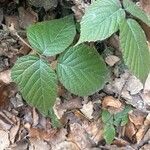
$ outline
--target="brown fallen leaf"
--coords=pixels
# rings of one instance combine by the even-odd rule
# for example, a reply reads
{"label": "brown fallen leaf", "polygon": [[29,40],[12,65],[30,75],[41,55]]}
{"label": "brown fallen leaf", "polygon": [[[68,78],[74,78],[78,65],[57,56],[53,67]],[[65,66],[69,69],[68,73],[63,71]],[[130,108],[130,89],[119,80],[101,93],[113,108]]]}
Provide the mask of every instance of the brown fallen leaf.
{"label": "brown fallen leaf", "polygon": [[92,101],[87,102],[89,103],[83,105],[82,109],[79,110],[88,118],[91,119],[94,117],[92,115],[94,110],[93,109],[93,105]]}
{"label": "brown fallen leaf", "polygon": [[148,114],[142,126],[141,125],[141,129],[140,127],[136,134],[136,137],[137,143],[140,143],[148,129],[149,129],[150,123],[150,114]]}
{"label": "brown fallen leaf", "polygon": [[102,102],[102,107],[104,108],[113,107],[118,109],[121,108],[122,104],[120,101],[111,96],[108,96],[104,97],[104,98]]}
{"label": "brown fallen leaf", "polygon": [[72,143],[76,143],[80,149],[90,149],[92,146],[91,140],[90,139],[87,135],[86,131],[84,129],[80,124],[76,123],[72,124],[70,124],[70,132],[68,136],[68,140],[74,142]]}
{"label": "brown fallen leaf", "polygon": [[19,130],[20,126],[20,122],[19,118],[16,118],[17,122],[17,124],[13,126],[10,130],[9,134],[9,138],[11,142],[12,145],[15,141],[16,137],[16,136]]}
{"label": "brown fallen leaf", "polygon": [[137,131],[137,130],[134,125],[131,121],[129,121],[125,128],[125,136],[129,138],[131,142],[132,140],[132,144],[133,143],[137,142],[135,140],[135,135]]}
{"label": "brown fallen leaf", "polygon": [[17,91],[15,84],[11,83],[12,84],[7,84],[2,81],[0,81],[0,109],[8,108],[9,106],[10,98],[14,96]]}
{"label": "brown fallen leaf", "polygon": [[46,142],[42,140],[36,139],[31,138],[30,141],[31,145],[29,146],[29,150],[50,150],[51,149],[50,145]]}
{"label": "brown fallen leaf", "polygon": [[97,120],[99,121],[90,122],[86,121],[83,122],[82,127],[84,128],[92,142],[96,144],[98,144],[98,142],[100,142],[103,138],[103,128],[101,120]]}
{"label": "brown fallen leaf", "polygon": [[10,143],[9,138],[8,132],[6,131],[0,130],[0,150],[4,150],[7,149]]}
{"label": "brown fallen leaf", "polygon": [[10,84],[8,83],[12,82],[11,75],[11,70],[6,70],[1,72],[0,73],[0,80],[7,84]]}
{"label": "brown fallen leaf", "polygon": [[41,140],[49,141],[53,136],[54,138],[55,133],[56,135],[57,130],[53,129],[49,130],[46,130],[38,128],[30,128],[29,131],[29,137],[32,138],[33,138]]}
{"label": "brown fallen leaf", "polygon": [[64,141],[62,142],[58,144],[57,144],[55,148],[52,148],[52,150],[80,150],[80,149],[75,143],[68,141]]}
{"label": "brown fallen leaf", "polygon": [[141,112],[142,111],[136,110],[132,111],[130,111],[129,114],[129,120],[135,125],[137,129],[144,124],[144,119],[145,121],[146,114]]}
{"label": "brown fallen leaf", "polygon": [[150,0],[140,0],[140,5],[143,10],[149,15],[150,15]]}
{"label": "brown fallen leaf", "polygon": [[139,149],[140,150],[150,150],[150,144],[146,144]]}
{"label": "brown fallen leaf", "polygon": [[120,58],[114,55],[110,55],[105,58],[105,62],[110,66],[112,67],[113,66],[119,61],[120,61]]}
{"label": "brown fallen leaf", "polygon": [[17,16],[9,16],[5,15],[5,23],[7,27],[10,27],[12,23],[13,24],[15,29],[18,30],[20,29],[19,24],[19,17]]}
{"label": "brown fallen leaf", "polygon": [[19,24],[21,28],[25,29],[30,25],[36,22],[37,22],[38,18],[37,12],[36,14],[31,8],[27,8],[26,11],[23,7],[19,7],[18,9],[19,15]]}

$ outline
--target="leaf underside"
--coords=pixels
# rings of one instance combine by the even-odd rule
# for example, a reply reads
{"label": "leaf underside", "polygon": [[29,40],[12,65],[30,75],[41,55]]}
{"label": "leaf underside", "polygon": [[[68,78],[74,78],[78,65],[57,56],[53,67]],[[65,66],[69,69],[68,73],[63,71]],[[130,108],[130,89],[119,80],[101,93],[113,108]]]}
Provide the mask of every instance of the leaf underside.
{"label": "leaf underside", "polygon": [[27,36],[29,41],[31,45],[38,53],[48,56],[53,56],[62,52],[72,43],[75,36],[76,32],[74,21],[72,16],[68,16],[63,18],[49,21],[42,22],[31,26],[27,29]]}
{"label": "leaf underside", "polygon": [[58,76],[58,77],[61,82],[65,87],[67,89],[74,94],[81,96],[83,96],[90,95],[99,90],[103,87],[107,80],[107,77],[108,73],[105,64],[100,56],[95,49],[89,47],[85,45],[77,45],[79,46],[69,48],[64,52],[61,55],[58,60],[57,72]]}
{"label": "leaf underside", "polygon": [[130,0],[123,0],[123,5],[126,11],[130,13],[134,16],[139,19],[145,23],[150,26],[150,17],[141,9],[134,3]]}
{"label": "leaf underside", "polygon": [[92,41],[103,40],[109,37],[118,30],[119,26],[118,23],[119,23],[121,19],[125,18],[125,13],[123,9],[121,7],[119,0],[99,0],[95,1],[89,6],[85,12],[85,14],[82,19],[81,22],[81,32],[79,41],[77,44],[88,41]]}
{"label": "leaf underside", "polygon": [[51,109],[54,104],[56,97],[56,88],[57,78],[54,71],[52,70],[47,62],[41,59],[36,56],[30,55],[26,56],[25,56],[18,59],[16,63],[12,69],[11,75],[14,82],[15,81],[18,85],[19,87],[24,99],[31,105],[35,107],[42,113],[45,115],[48,115],[49,109]]}
{"label": "leaf underside", "polygon": [[121,46],[123,54],[124,61],[125,63],[134,75],[138,78],[144,83],[150,71],[150,54],[146,40],[146,37],[143,30],[142,29],[136,21],[132,19],[127,19],[129,20],[124,20],[120,25],[120,36]]}

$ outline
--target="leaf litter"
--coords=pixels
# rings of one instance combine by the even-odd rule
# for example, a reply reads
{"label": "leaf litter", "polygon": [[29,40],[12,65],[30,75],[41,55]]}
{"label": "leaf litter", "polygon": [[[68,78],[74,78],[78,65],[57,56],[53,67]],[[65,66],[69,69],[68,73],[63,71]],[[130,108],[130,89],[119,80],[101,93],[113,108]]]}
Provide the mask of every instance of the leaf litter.
{"label": "leaf litter", "polygon": [[[125,68],[120,65],[122,60],[121,56],[116,50],[104,57],[104,59],[114,74],[112,75],[110,80],[102,91],[93,95],[88,97],[86,102],[83,102],[83,98],[72,95],[65,91],[61,84],[59,88],[60,93],[54,108],[55,112],[59,119],[63,122],[63,126],[61,128],[57,129],[52,128],[51,120],[41,115],[36,109],[31,107],[24,101],[16,87],[12,82],[10,75],[10,70],[18,57],[30,53],[31,49],[23,43],[15,36],[11,32],[8,28],[12,23],[16,30],[22,38],[26,41],[25,28],[31,24],[40,21],[46,16],[46,18],[53,18],[53,16],[58,16],[60,12],[63,13],[62,8],[68,8],[74,12],[77,20],[79,21],[84,13],[85,8],[89,6],[90,1],[73,0],[73,7],[68,0],[66,3],[62,1],[59,7],[57,1],[37,1],[27,3],[23,2],[18,7],[16,1],[11,2],[7,1],[0,1],[0,5],[7,9],[0,9],[0,22],[1,26],[0,35],[0,106],[0,150],[10,150],[8,149],[21,150],[25,149],[34,150],[79,150],[83,149],[88,150],[108,149],[112,150],[131,149],[135,149],[146,150],[150,149],[149,139],[150,131],[150,117],[149,113],[150,109],[150,75],[144,85],[136,78],[128,72]],[[132,107],[132,111],[128,112],[128,123],[124,126],[115,126],[116,133],[112,144],[111,145],[104,143],[104,125],[101,117],[102,109],[108,110],[113,115],[122,111],[128,103]],[[114,35],[106,42],[106,46],[110,46],[115,49],[119,49],[119,43],[117,42],[118,36]],[[142,7],[147,14],[150,14],[150,5],[149,1],[140,0],[140,7]],[[98,119],[93,118],[95,111],[99,115]],[[149,34],[149,30],[145,29],[146,33]],[[57,6],[59,11],[55,10]],[[55,58],[51,61],[54,62]]]}

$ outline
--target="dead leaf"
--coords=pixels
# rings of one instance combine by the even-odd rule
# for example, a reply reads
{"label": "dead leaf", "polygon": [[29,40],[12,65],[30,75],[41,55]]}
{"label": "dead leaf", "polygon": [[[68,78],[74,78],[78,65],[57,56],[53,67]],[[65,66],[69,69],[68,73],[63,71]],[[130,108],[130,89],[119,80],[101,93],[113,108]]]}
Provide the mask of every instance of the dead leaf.
{"label": "dead leaf", "polygon": [[10,144],[8,132],[6,131],[0,130],[0,150],[6,150],[4,149],[8,148],[9,144]]}
{"label": "dead leaf", "polygon": [[35,127],[37,124],[38,126],[39,120],[39,116],[35,108],[33,108],[33,114],[32,112],[33,116],[33,122],[32,126]]}
{"label": "dead leaf", "polygon": [[139,129],[136,134],[137,143],[140,143],[148,129],[150,125],[150,114],[148,114],[143,124]]}
{"label": "dead leaf", "polygon": [[68,141],[64,141],[60,143],[55,146],[56,147],[51,150],[80,150],[80,149],[75,143]]}
{"label": "dead leaf", "polygon": [[101,120],[97,120],[99,121],[90,122],[86,121],[83,122],[82,127],[84,128],[92,142],[96,143],[94,144],[98,144],[98,142],[100,142],[103,138],[103,128]]}
{"label": "dead leaf", "polygon": [[146,144],[139,149],[140,150],[150,150],[150,144]]}
{"label": "dead leaf", "polygon": [[21,28],[25,29],[30,25],[36,22],[37,22],[38,18],[38,16],[31,8],[27,8],[26,11],[23,7],[19,7],[18,9],[19,15],[19,24]]}
{"label": "dead leaf", "polygon": [[92,113],[93,115],[93,105],[92,101],[87,102],[89,103],[83,105],[82,109],[80,109],[81,111],[87,118],[92,119],[93,118]]}
{"label": "dead leaf", "polygon": [[74,142],[72,143],[76,143],[80,149],[90,149],[92,146],[91,140],[90,139],[87,135],[84,129],[80,124],[76,123],[72,124],[70,124],[70,132],[68,136],[68,140]]}
{"label": "dead leaf", "polygon": [[53,136],[54,138],[55,133],[56,135],[57,130],[53,129],[49,130],[46,130],[38,128],[30,128],[29,131],[29,137],[41,140],[49,141]]}
{"label": "dead leaf", "polygon": [[1,72],[0,73],[0,80],[7,84],[10,84],[8,83],[12,82],[11,75],[11,70],[6,70]]}
{"label": "dead leaf", "polygon": [[14,29],[19,30],[20,29],[19,24],[19,20],[18,16],[9,16],[5,15],[5,23],[7,27],[13,26],[12,25],[13,23]]}
{"label": "dead leaf", "polygon": [[131,141],[133,142],[131,143],[135,143],[135,135],[137,131],[137,130],[134,125],[131,121],[129,121],[125,128],[125,136],[129,138],[130,140]]}
{"label": "dead leaf", "polygon": [[140,5],[143,10],[149,15],[150,15],[150,0],[140,0]]}
{"label": "dead leaf", "polygon": [[17,122],[16,125],[11,128],[9,134],[9,138],[12,144],[13,142],[14,144],[16,137],[16,136],[19,130],[20,126],[20,122],[19,118],[16,118]]}
{"label": "dead leaf", "polygon": [[10,98],[15,95],[16,91],[16,88],[14,84],[13,83],[9,84],[5,84],[4,82],[0,81],[0,109],[8,108],[9,106]]}
{"label": "dead leaf", "polygon": [[144,122],[146,115],[140,111],[139,110],[135,110],[130,112],[129,113],[129,117],[130,121],[136,126],[137,129],[140,125],[141,127],[144,123]]}
{"label": "dead leaf", "polygon": [[121,108],[122,104],[120,101],[111,96],[108,96],[104,97],[104,98],[102,102],[102,107],[104,108],[113,107],[118,109]]}
{"label": "dead leaf", "polygon": [[134,95],[138,93],[143,89],[143,85],[140,81],[139,79],[138,79],[134,76],[130,76],[128,80],[126,85],[126,89],[130,92],[131,95]]}
{"label": "dead leaf", "polygon": [[114,55],[110,55],[105,58],[105,62],[110,66],[112,67],[113,66],[119,61],[120,61],[120,58]]}
{"label": "dead leaf", "polygon": [[48,143],[38,139],[35,139],[31,138],[30,140],[31,146],[30,144],[29,150],[50,150],[51,149],[50,145],[46,144]]}
{"label": "dead leaf", "polygon": [[57,7],[58,1],[59,0],[44,0],[46,1],[40,0],[31,0],[33,1],[29,0],[27,1],[32,5],[36,7],[44,7],[44,8],[47,12],[49,9],[53,9]]}

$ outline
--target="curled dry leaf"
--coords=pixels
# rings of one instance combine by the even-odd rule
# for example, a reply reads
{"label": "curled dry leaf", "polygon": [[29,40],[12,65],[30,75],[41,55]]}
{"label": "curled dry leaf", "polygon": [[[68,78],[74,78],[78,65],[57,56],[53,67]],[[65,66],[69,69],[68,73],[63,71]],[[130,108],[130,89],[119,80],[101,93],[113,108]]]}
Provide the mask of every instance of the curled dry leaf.
{"label": "curled dry leaf", "polygon": [[110,55],[105,58],[105,62],[110,66],[112,67],[113,66],[119,61],[120,61],[120,58],[114,55]]}
{"label": "curled dry leaf", "polygon": [[143,124],[139,130],[137,131],[136,135],[137,143],[140,143],[148,129],[149,129],[150,123],[150,114],[148,114]]}
{"label": "curled dry leaf", "polygon": [[129,112],[129,119],[136,127],[137,129],[140,125],[141,127],[144,123],[144,122],[146,115],[140,111],[137,110],[133,110],[135,111]]}
{"label": "curled dry leaf", "polygon": [[120,101],[111,96],[108,96],[104,97],[104,98],[102,102],[102,106],[103,108],[107,108],[110,113],[113,114],[117,113],[123,110],[124,106]]}
{"label": "curled dry leaf", "polygon": [[131,121],[129,121],[125,128],[125,136],[129,138],[131,142],[132,141],[134,144],[135,142],[135,135],[137,131],[137,130],[134,125]]}

